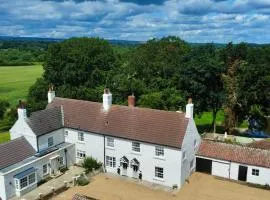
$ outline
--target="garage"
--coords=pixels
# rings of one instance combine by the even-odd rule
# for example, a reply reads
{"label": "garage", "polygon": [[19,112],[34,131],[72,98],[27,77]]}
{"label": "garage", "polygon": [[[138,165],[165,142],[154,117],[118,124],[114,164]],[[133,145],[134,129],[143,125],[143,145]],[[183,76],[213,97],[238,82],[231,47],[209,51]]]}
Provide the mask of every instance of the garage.
{"label": "garage", "polygon": [[229,177],[230,166],[229,163],[223,162],[213,161],[212,164],[212,175],[218,176],[226,178],[230,178]]}
{"label": "garage", "polygon": [[196,170],[197,172],[201,172],[211,174],[212,170],[212,160],[207,159],[203,158],[201,158],[197,157],[196,160]]}

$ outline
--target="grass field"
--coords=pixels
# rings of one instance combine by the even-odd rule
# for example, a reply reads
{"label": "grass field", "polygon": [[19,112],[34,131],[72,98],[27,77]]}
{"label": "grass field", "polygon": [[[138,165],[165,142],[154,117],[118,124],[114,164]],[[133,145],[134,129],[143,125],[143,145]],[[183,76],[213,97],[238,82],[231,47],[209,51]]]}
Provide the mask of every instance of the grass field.
{"label": "grass field", "polygon": [[38,77],[40,77],[43,71],[42,66],[39,64],[31,66],[16,66],[0,67],[0,99],[4,99],[8,101],[12,106],[16,105],[19,100],[21,99],[25,99],[26,96],[28,92],[29,87],[33,84]]}
{"label": "grass field", "polygon": [[0,133],[0,144],[6,142],[10,140],[10,136],[9,132],[3,132],[5,133]]}

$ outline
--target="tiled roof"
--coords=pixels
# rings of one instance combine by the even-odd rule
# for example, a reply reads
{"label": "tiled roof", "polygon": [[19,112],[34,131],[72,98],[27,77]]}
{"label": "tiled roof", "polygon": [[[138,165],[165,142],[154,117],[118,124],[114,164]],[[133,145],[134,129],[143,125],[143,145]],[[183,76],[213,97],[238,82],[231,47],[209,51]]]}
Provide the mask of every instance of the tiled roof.
{"label": "tiled roof", "polygon": [[63,106],[64,114],[64,126],[67,127],[85,131],[134,140],[157,144],[180,148],[185,134],[188,122],[184,113],[157,110],[145,108],[123,106],[117,105],[112,105],[108,112],[103,111],[102,103],[79,100],[60,98],[55,98],[53,102],[47,106],[50,108]]}
{"label": "tiled roof", "polygon": [[29,118],[27,120],[28,125],[30,126],[33,131],[37,136],[45,134],[61,128],[63,127],[62,124],[62,118],[61,109],[62,108],[59,107],[55,108],[47,109],[35,112],[33,112]]}
{"label": "tiled roof", "polygon": [[0,144],[0,170],[7,167],[22,161],[27,158],[31,157],[32,156],[36,153],[34,149],[33,148],[24,137],[20,137],[20,138],[15,139],[3,144]]}
{"label": "tiled roof", "polygon": [[248,144],[249,148],[250,147],[261,149],[270,150],[270,139],[267,139],[265,140],[258,141]]}
{"label": "tiled roof", "polygon": [[238,163],[251,165],[265,167],[270,168],[270,151],[258,149],[237,145],[229,144],[218,142],[203,140],[201,144],[198,152],[197,155],[216,159],[230,161]]}

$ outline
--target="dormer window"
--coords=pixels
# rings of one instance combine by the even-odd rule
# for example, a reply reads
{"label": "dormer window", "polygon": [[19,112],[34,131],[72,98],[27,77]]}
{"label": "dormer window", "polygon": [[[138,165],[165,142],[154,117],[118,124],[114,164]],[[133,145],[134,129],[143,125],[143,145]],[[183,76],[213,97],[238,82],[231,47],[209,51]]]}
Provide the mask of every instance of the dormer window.
{"label": "dormer window", "polygon": [[48,147],[50,147],[54,145],[53,137],[49,137],[48,140]]}
{"label": "dormer window", "polygon": [[78,132],[78,140],[80,141],[84,141],[84,133],[82,132]]}

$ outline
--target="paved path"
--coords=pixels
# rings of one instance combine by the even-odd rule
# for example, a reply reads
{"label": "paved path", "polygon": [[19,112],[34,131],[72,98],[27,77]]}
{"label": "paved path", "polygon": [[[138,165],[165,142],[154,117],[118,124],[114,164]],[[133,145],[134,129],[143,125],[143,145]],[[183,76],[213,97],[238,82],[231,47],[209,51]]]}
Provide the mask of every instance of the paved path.
{"label": "paved path", "polygon": [[52,191],[52,187],[53,188],[57,189],[62,187],[65,185],[65,181],[69,183],[72,183],[73,179],[74,176],[79,175],[84,172],[83,168],[72,166],[66,173],[61,176],[57,178],[55,178],[41,185],[35,189],[21,197],[15,197],[10,200],[34,200],[38,198],[40,193],[41,193],[44,195],[48,194]]}

